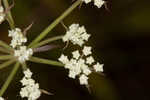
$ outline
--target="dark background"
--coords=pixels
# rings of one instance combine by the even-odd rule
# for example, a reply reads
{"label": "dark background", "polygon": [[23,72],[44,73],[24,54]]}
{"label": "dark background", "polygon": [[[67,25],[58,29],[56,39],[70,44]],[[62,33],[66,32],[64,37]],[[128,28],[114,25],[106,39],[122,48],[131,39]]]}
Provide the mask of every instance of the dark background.
{"label": "dark background", "polygon": [[[149,69],[150,64],[149,60],[150,56],[149,52],[150,52],[149,40],[150,38],[150,1],[146,0],[113,0],[109,0],[107,5],[108,5],[109,10],[106,10],[104,6],[100,10],[91,3],[87,5],[83,4],[81,8],[74,10],[72,14],[65,18],[64,23],[68,26],[73,23],[78,23],[85,26],[87,30],[92,36],[89,41],[88,45],[92,45],[93,49],[93,54],[96,59],[100,62],[105,64],[104,69],[105,77],[97,74],[92,74],[89,81],[91,88],[91,92],[89,93],[87,88],[79,84],[78,80],[74,80],[67,77],[68,71],[63,68],[48,65],[28,63],[28,65],[34,73],[34,79],[40,83],[40,87],[54,94],[55,95],[50,96],[46,95],[42,95],[39,100],[150,100],[150,84],[149,79],[150,67]],[[33,26],[28,33],[28,37],[29,41],[33,40],[44,29],[64,11],[72,4],[72,0],[15,0],[15,6],[12,10],[13,17],[17,26],[23,29],[28,26],[31,22],[35,22]],[[7,100],[20,100],[19,93],[21,85],[18,81],[22,78],[21,69],[15,78],[15,79],[6,92],[4,97],[8,97]],[[40,54],[35,54],[38,56],[55,60],[60,56],[61,52],[60,48],[53,50]],[[8,30],[9,26],[5,21],[0,27],[1,40],[5,41],[9,43],[10,39],[7,38]],[[65,30],[60,24],[45,38],[58,35],[65,34]],[[2,85],[10,71],[13,66],[0,71],[0,86]],[[60,44],[63,42],[57,42],[54,44]]]}

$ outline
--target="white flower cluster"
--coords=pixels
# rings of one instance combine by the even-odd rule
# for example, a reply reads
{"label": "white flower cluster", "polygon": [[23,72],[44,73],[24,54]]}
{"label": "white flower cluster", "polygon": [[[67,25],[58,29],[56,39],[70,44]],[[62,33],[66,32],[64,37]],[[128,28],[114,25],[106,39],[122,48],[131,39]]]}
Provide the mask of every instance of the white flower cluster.
{"label": "white flower cluster", "polygon": [[[103,0],[94,0],[94,5],[98,7],[99,8],[103,7],[101,6],[106,2]],[[91,0],[81,0],[87,4],[93,1]]]}
{"label": "white flower cluster", "polygon": [[85,26],[81,26],[80,28],[79,24],[72,24],[71,26],[70,24],[69,30],[68,30],[63,38],[63,42],[71,41],[73,44],[79,44],[77,45],[82,46],[83,45],[86,40],[87,42],[90,36],[89,33],[88,35],[84,27]]}
{"label": "white flower cluster", "polygon": [[0,100],[4,100],[4,98],[2,97],[0,97]]}
{"label": "white flower cluster", "polygon": [[18,61],[21,62],[21,63],[27,61],[25,60],[29,60],[29,57],[33,55],[33,51],[30,47],[28,50],[26,46],[20,46],[19,49],[15,50],[14,52],[14,56],[17,57],[18,57]]}
{"label": "white flower cluster", "polygon": [[40,97],[41,93],[41,92],[39,88],[39,84],[38,83],[34,83],[36,82],[31,78],[32,76],[32,71],[31,73],[30,69],[28,69],[24,71],[24,75],[25,75],[21,81],[21,82],[24,87],[22,88],[21,89],[20,94],[22,98],[26,98],[25,97],[29,99],[27,100],[36,100]]}
{"label": "white flower cluster", "polygon": [[21,30],[22,29],[16,28],[12,30],[9,30],[9,35],[7,36],[12,37],[11,44],[10,45],[14,48],[18,47],[16,46],[21,46],[22,44],[27,42],[27,39],[23,34]]}
{"label": "white flower cluster", "polygon": [[[93,68],[96,72],[103,72],[103,64],[98,64],[100,63],[94,64],[95,60],[94,59],[91,55],[92,54],[91,49],[91,47],[89,46],[84,46],[83,51],[82,49],[82,54],[79,54],[81,53],[77,50],[73,52],[72,51],[73,59],[72,57],[69,61],[68,57],[62,54],[60,58],[58,60],[64,64],[66,69],[69,69],[69,77],[74,79],[78,76],[79,76],[79,80],[81,85],[88,85],[88,75],[91,74]],[[94,67],[89,67],[89,66],[93,66]]]}
{"label": "white flower cluster", "polygon": [[14,49],[14,56],[18,58],[18,61],[22,63],[26,61],[27,60],[29,60],[29,57],[33,55],[33,51],[30,47],[29,50],[25,45],[24,47],[24,43],[28,42],[27,41],[27,39],[23,34],[20,28],[16,28],[12,30],[9,30],[9,35],[7,36],[12,37],[11,44],[10,44]]}
{"label": "white flower cluster", "polygon": [[5,15],[3,6],[0,6],[0,23],[2,23],[5,19],[6,13]]}

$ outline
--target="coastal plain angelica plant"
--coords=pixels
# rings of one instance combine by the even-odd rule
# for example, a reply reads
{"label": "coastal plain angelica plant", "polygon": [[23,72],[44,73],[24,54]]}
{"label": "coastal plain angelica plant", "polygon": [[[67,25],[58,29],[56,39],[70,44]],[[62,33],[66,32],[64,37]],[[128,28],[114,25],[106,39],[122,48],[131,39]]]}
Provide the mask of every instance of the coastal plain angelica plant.
{"label": "coastal plain angelica plant", "polygon": [[[39,83],[35,83],[37,82],[32,78],[32,73],[28,65],[27,66],[27,62],[32,62],[46,64],[63,67],[69,70],[69,77],[74,79],[77,78],[79,79],[81,85],[89,85],[88,82],[89,77],[87,76],[89,75],[93,72],[103,72],[103,64],[99,64],[101,63],[95,61],[94,57],[92,55],[92,47],[84,44],[87,42],[91,36],[91,34],[88,34],[84,26],[80,26],[78,23],[74,23],[68,27],[67,28],[66,33],[67,34],[48,38],[49,39],[43,40],[52,29],[57,25],[62,22],[65,17],[69,15],[72,11],[83,3],[87,4],[91,2],[97,7],[100,8],[105,4],[105,1],[101,0],[77,0],[62,14],[44,30],[28,45],[25,44],[28,42],[28,38],[26,37],[27,31],[31,28],[32,24],[28,26],[25,30],[21,30],[20,28],[16,27],[10,10],[11,10],[12,6],[9,6],[8,1],[6,0],[0,0],[0,23],[2,24],[3,21],[7,20],[9,24],[10,28],[8,31],[8,37],[11,37],[11,41],[10,44],[8,44],[0,40],[0,52],[2,53],[0,56],[0,60],[4,62],[0,65],[0,70],[1,70],[7,67],[7,66],[15,64],[10,74],[0,90],[0,100],[4,100],[3,94],[4,94],[15,75],[19,70],[20,72],[19,68],[22,67],[23,72],[24,76],[20,81],[22,85],[22,87],[20,90],[20,95],[22,98],[26,98],[29,100],[36,100],[40,97],[42,93],[44,93],[51,94],[41,89],[40,88]],[[70,42],[73,45],[77,45],[81,48],[77,50],[76,50],[71,53],[73,57],[69,57],[64,54],[63,54],[58,58],[58,61],[36,57],[33,54],[38,53],[52,49],[54,47],[51,45],[47,45],[51,42],[58,41],[56,40],[61,40],[67,44]],[[65,50],[67,47],[66,45]]]}

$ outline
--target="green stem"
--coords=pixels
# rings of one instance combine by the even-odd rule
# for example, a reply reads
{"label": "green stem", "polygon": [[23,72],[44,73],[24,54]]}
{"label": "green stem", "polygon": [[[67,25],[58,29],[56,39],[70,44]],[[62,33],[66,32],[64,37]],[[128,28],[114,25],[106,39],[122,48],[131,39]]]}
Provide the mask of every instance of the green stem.
{"label": "green stem", "polygon": [[4,42],[0,40],[0,46],[1,46],[7,49],[12,51],[13,50],[9,45]]}
{"label": "green stem", "polygon": [[53,22],[51,22],[53,23],[49,25],[35,40],[33,40],[29,46],[30,47],[31,47],[36,44],[46,36],[53,28],[57,25],[67,16],[77,7],[78,7],[78,6],[81,2],[81,0],[78,0],[69,8],[59,17]]}
{"label": "green stem", "polygon": [[19,62],[17,62],[14,67],[7,79],[4,84],[2,88],[1,87],[0,96],[2,96],[7,89],[9,85],[14,77],[16,73],[19,68]]}
{"label": "green stem", "polygon": [[2,53],[6,53],[10,54],[11,52],[8,50],[1,47],[0,46],[0,50]]}
{"label": "green stem", "polygon": [[14,59],[7,61],[2,64],[0,64],[0,70],[14,63],[15,61],[15,59]]}
{"label": "green stem", "polygon": [[14,57],[11,55],[0,55],[0,60],[8,60]]}
{"label": "green stem", "polygon": [[[48,38],[48,39],[44,40],[39,43],[32,46],[31,48],[36,48],[57,40],[62,39],[63,36],[56,36],[56,37]],[[30,48],[30,47],[29,48]]]}
{"label": "green stem", "polygon": [[31,57],[30,60],[32,62],[45,64],[57,66],[65,66],[63,64],[57,61],[56,61],[45,59],[40,58],[36,57]]}
{"label": "green stem", "polygon": [[[14,21],[11,14],[11,11],[9,11],[7,15],[8,20],[7,18],[9,24],[11,28],[12,29],[16,28],[15,27]],[[7,9],[9,8],[9,4],[7,0],[3,0],[3,2],[6,10]]]}
{"label": "green stem", "polygon": [[27,65],[26,62],[25,62],[21,64],[24,71],[25,70],[27,69]]}

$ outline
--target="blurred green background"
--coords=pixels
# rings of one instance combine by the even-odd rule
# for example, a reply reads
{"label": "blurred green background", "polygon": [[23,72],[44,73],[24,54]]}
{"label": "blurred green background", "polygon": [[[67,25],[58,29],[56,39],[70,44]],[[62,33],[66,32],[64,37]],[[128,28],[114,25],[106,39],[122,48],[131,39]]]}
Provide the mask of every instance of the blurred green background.
{"label": "blurred green background", "polygon": [[[149,96],[150,86],[149,78],[150,62],[150,53],[149,55],[150,48],[149,44],[150,36],[150,1],[142,0],[112,0],[108,0],[108,5],[109,11],[104,8],[103,6],[100,10],[91,3],[87,5],[83,4],[81,8],[74,10],[72,14],[65,18],[64,23],[68,26],[73,23],[78,23],[85,26],[87,30],[92,36],[89,41],[88,45],[92,45],[94,53],[94,57],[100,62],[105,64],[104,69],[105,77],[101,76],[97,74],[92,74],[89,81],[90,85],[91,92],[89,93],[88,89],[84,86],[80,86],[78,80],[74,80],[67,77],[68,71],[63,68],[52,66],[40,64],[28,63],[28,65],[34,73],[34,79],[40,83],[40,87],[54,94],[55,95],[50,96],[43,94],[38,100],[150,100],[150,94]],[[13,17],[17,26],[23,29],[33,22],[34,22],[33,26],[28,33],[28,38],[30,42],[44,29],[64,11],[72,4],[72,0],[15,0],[15,6],[12,10]],[[15,78],[15,79],[6,92],[4,97],[5,97],[9,100],[20,100],[19,93],[21,85],[18,81],[23,77],[20,71]],[[34,55],[55,60],[59,57],[62,52],[61,48],[53,50],[40,54]],[[9,26],[6,21],[4,23],[0,25],[0,32],[1,36],[0,39],[9,43],[10,39],[7,35]],[[46,38],[58,35],[64,34],[65,30],[62,25],[58,25]],[[13,66],[7,68],[0,71],[0,87],[7,77]],[[68,51],[75,49],[70,46]],[[59,44],[63,42],[59,41],[54,44]],[[62,47],[65,45],[62,43]]]}

